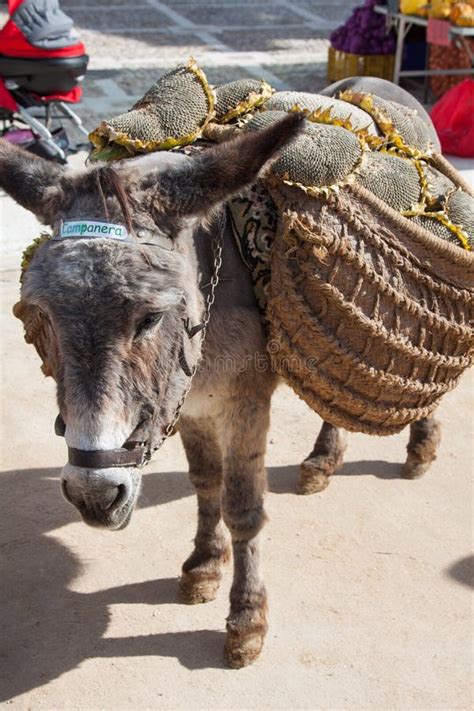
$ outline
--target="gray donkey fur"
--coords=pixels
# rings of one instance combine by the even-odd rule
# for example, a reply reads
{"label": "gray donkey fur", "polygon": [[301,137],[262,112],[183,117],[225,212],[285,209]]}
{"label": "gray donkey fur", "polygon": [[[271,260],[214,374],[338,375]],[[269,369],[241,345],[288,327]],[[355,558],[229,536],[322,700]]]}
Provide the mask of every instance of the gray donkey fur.
{"label": "gray donkey fur", "polygon": [[[120,448],[147,411],[155,411],[157,431],[171,420],[176,403],[189,381],[180,365],[179,348],[183,335],[183,318],[193,325],[202,321],[206,294],[214,265],[210,234],[215,228],[213,213],[228,197],[251,183],[285,143],[298,135],[302,118],[294,114],[263,132],[250,133],[189,159],[176,154],[156,154],[120,164],[115,170],[127,196],[134,234],[144,230],[170,243],[172,248],[86,239],[47,242],[38,249],[24,278],[21,298],[25,309],[40,309],[48,327],[47,364],[56,381],[59,408],[66,425],[67,445],[88,451]],[[266,484],[264,461],[271,397],[278,382],[267,353],[265,331],[253,292],[251,277],[241,261],[230,232],[225,230],[221,275],[203,349],[203,366],[198,370],[178,423],[198,501],[198,526],[193,551],[183,566],[180,587],[182,601],[189,603],[205,602],[215,598],[223,565],[233,552],[234,575],[230,598],[225,654],[228,665],[239,668],[252,662],[260,653],[267,628],[266,590],[259,571],[259,534],[266,520],[263,503]],[[55,229],[61,219],[95,219],[124,222],[123,211],[107,166],[71,173],[0,141],[0,184],[14,199]],[[64,494],[88,524],[117,530],[128,523],[139,492],[140,472],[132,468],[84,469],[67,464],[61,475]],[[338,430],[325,423],[313,451],[303,468],[300,489],[304,492],[323,489],[328,477],[341,462],[343,449]],[[433,448],[424,446],[431,433],[430,425],[413,439],[408,475],[419,472],[415,467],[435,457]],[[190,362],[201,356],[199,338],[187,344]],[[97,186],[104,186],[103,201]]]}

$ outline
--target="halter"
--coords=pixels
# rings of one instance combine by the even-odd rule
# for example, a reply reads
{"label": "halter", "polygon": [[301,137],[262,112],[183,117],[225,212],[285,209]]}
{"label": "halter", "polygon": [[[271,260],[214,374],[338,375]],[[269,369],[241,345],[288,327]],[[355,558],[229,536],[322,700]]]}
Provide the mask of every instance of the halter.
{"label": "halter", "polygon": [[[131,467],[142,467],[148,462],[152,453],[147,448],[146,443],[151,433],[150,420],[144,420],[134,431],[121,448],[110,450],[84,450],[68,447],[68,463],[77,467],[98,469],[102,468]],[[55,435],[65,437],[66,424],[59,413],[54,424]]]}
{"label": "halter", "polygon": [[[182,341],[178,359],[179,365],[188,378],[188,383],[178,403],[171,421],[163,429],[157,444],[152,444],[153,436],[154,413],[149,414],[146,419],[142,420],[126,441],[120,448],[109,450],[84,450],[68,447],[68,463],[77,467],[95,469],[126,467],[141,468],[149,462],[153,454],[174,431],[187,395],[191,388],[194,376],[199,364],[199,360],[193,365],[188,364],[185,353],[184,344],[184,339],[191,339],[200,333],[200,342],[201,348],[204,341],[208,324],[210,319],[211,308],[215,300],[215,290],[219,281],[219,275],[222,262],[223,239],[226,222],[225,208],[219,213],[217,229],[212,242],[213,254],[213,273],[210,280],[210,289],[206,298],[205,311],[202,323],[192,326],[188,319],[182,319],[183,323]],[[59,413],[54,424],[55,435],[65,437],[66,425]],[[140,240],[141,245],[146,243],[157,247],[157,242],[148,242]]]}

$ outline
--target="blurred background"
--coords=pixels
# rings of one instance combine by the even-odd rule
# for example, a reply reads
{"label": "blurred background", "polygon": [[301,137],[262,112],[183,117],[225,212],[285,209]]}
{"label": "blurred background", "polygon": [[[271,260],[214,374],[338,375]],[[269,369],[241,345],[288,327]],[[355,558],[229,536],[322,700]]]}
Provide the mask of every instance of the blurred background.
{"label": "blurred background", "polygon": [[[0,4],[0,88],[3,82],[12,83],[11,72],[29,73],[12,65],[11,57],[20,58],[31,55],[35,62],[57,52],[48,45],[45,49],[27,34],[51,37],[62,23],[64,32],[77,33],[78,48],[60,49],[59,54],[88,54],[87,72],[80,68],[76,70],[83,92],[79,102],[80,89],[65,99],[82,120],[86,129],[91,130],[102,120],[127,110],[166,70],[193,56],[204,70],[212,85],[247,77],[263,78],[277,90],[316,92],[336,80],[355,75],[377,76],[399,82],[430,109],[445,92],[472,74],[474,39],[474,0],[459,2],[450,0],[240,0],[60,0],[11,0]],[[29,86],[29,97],[48,94],[41,85]],[[40,116],[36,106],[30,106],[28,97],[25,105],[29,114]],[[22,141],[26,135],[10,135],[8,139]],[[474,97],[474,83],[471,78],[468,96]],[[5,105],[0,92],[0,120]],[[456,75],[445,76],[447,68]],[[428,70],[430,77],[419,74]],[[84,144],[85,130],[80,137]]]}
{"label": "blurred background", "polygon": [[[208,2],[201,0],[136,0],[61,0],[60,6],[72,19],[90,58],[88,70],[83,82],[84,96],[79,112],[90,127],[94,127],[103,118],[126,109],[167,69],[194,56],[212,83],[221,83],[248,76],[263,77],[277,89],[298,89],[314,92],[326,85],[326,67],[330,32],[348,17],[357,0],[297,0],[215,0]],[[5,3],[0,16],[0,26],[5,23],[8,17]]]}

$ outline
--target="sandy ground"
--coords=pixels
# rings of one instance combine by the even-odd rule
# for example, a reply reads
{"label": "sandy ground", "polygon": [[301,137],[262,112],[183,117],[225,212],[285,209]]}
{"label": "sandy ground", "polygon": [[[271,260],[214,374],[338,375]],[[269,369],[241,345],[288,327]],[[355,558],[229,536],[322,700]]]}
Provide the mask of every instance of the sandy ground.
{"label": "sandy ground", "polygon": [[270,521],[264,531],[263,569],[270,595],[270,629],[264,653],[255,666],[236,672],[223,667],[222,653],[230,576],[228,571],[218,600],[206,605],[189,607],[177,604],[177,574],[190,549],[195,527],[195,500],[186,476],[186,463],[178,436],[168,441],[144,475],[143,494],[131,525],[124,532],[108,533],[87,528],[60,495],[58,477],[65,458],[64,441],[52,434],[55,409],[53,383],[42,377],[36,352],[23,342],[21,324],[10,315],[18,293],[18,253],[39,231],[34,219],[4,196],[0,197],[2,228],[6,226],[7,246],[2,259],[2,393],[3,484],[0,502],[1,603],[0,644],[0,700],[18,709],[470,709],[472,621],[469,589],[472,585],[471,529],[472,519],[472,378],[465,377],[459,388],[445,399],[439,413],[444,429],[440,456],[424,479],[410,482],[399,478],[407,434],[381,439],[352,434],[345,464],[324,493],[310,497],[295,496],[296,466],[307,453],[321,422],[286,387],[275,395],[268,455],[269,489],[267,507]]}

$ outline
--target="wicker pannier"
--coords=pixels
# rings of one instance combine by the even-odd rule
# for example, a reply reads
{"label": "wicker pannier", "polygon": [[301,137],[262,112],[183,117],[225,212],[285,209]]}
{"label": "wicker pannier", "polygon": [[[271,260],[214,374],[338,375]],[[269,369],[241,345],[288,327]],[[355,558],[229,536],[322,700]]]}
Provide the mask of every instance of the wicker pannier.
{"label": "wicker pannier", "polygon": [[382,435],[396,433],[412,422],[432,413],[442,395],[453,388],[473,357],[473,335],[474,255],[436,237],[403,217],[359,185],[353,184],[318,198],[305,196],[297,188],[281,185],[272,187],[271,194],[279,209],[279,224],[272,255],[270,292],[267,311],[270,335],[269,348],[275,368],[302,398],[327,421],[350,430]]}

